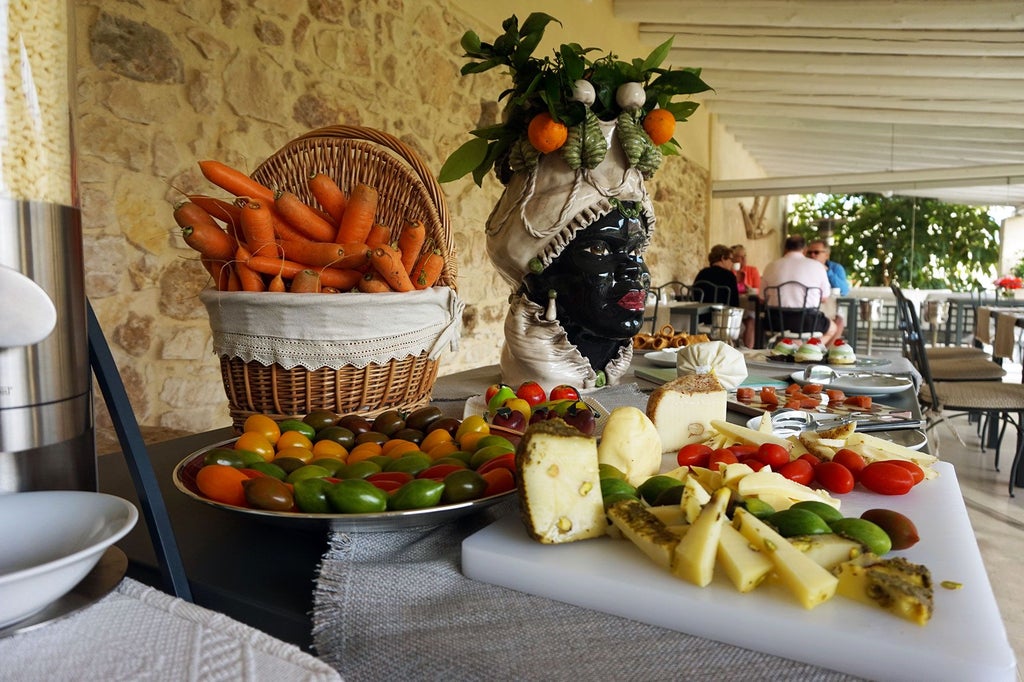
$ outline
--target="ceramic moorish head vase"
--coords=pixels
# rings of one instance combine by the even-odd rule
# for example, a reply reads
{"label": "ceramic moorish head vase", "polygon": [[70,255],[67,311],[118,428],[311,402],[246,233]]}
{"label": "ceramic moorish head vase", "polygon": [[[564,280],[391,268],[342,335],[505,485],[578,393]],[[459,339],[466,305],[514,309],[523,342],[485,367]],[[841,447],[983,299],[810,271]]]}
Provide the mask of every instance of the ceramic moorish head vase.
{"label": "ceramic moorish head vase", "polygon": [[661,45],[645,61],[619,62],[611,54],[592,62],[580,45],[562,45],[553,58],[542,60],[529,56],[552,17],[532,13],[520,28],[515,16],[503,22],[504,34],[488,45],[470,31],[461,39],[467,57],[481,61],[467,63],[462,73],[475,73],[504,64],[514,79],[502,124],[473,132],[477,137],[451,156],[440,173],[443,182],[473,171],[478,183],[492,166],[505,188],[486,224],[487,252],[494,266],[511,287],[501,359],[502,381],[513,386],[532,379],[548,389],[558,384],[591,387],[616,382],[627,370],[632,354],[632,338],[642,326],[650,275],[642,258],[655,225],[655,213],[644,183],[657,169],[665,152],[676,153],[674,126],[696,108],[695,103],[671,103],[673,95],[707,90],[696,71],[659,68],[672,42]]}

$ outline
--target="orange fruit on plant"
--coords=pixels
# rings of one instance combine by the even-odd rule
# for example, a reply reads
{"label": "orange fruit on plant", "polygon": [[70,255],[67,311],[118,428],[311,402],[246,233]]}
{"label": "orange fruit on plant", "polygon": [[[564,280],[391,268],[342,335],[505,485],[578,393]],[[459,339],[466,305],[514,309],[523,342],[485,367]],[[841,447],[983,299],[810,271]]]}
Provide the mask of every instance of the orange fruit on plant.
{"label": "orange fruit on plant", "polygon": [[213,464],[202,467],[196,474],[196,484],[202,494],[208,498],[215,501],[238,506],[247,506],[242,482],[248,480],[248,476],[238,469],[226,465]]}
{"label": "orange fruit on plant", "polygon": [[644,129],[655,145],[661,145],[671,140],[675,132],[676,121],[673,114],[669,110],[659,108],[653,110],[646,115],[642,124]]}
{"label": "orange fruit on plant", "polygon": [[528,128],[528,138],[531,144],[541,153],[550,153],[562,147],[566,143],[568,131],[565,125],[554,120],[549,112],[542,112],[534,117],[530,122]]}
{"label": "orange fruit on plant", "polygon": [[258,453],[267,461],[273,460],[275,453],[275,445],[269,441],[264,434],[254,431],[249,431],[241,434],[235,444],[235,449],[240,450],[245,450]]}
{"label": "orange fruit on plant", "polygon": [[243,432],[255,432],[260,433],[266,437],[269,442],[275,444],[282,433],[278,423],[268,416],[263,414],[251,414],[245,421],[243,427]]}

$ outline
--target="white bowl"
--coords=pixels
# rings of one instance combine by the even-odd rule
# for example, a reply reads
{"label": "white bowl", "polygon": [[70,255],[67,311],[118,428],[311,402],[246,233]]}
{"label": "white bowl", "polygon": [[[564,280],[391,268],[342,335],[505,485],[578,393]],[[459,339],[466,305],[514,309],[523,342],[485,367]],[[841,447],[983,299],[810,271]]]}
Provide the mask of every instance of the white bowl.
{"label": "white bowl", "polygon": [[0,627],[4,627],[38,612],[73,589],[95,566],[106,549],[130,531],[137,521],[139,513],[132,504],[118,497],[99,493],[79,491],[41,491],[0,494]]}

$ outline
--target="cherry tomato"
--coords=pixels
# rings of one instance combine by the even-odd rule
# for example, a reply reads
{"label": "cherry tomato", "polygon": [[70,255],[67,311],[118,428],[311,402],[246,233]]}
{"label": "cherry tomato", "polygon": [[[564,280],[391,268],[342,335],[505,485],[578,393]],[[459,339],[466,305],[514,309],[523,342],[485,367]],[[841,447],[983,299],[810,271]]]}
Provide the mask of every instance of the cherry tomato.
{"label": "cherry tomato", "polygon": [[846,467],[839,463],[832,461],[823,461],[814,467],[814,478],[820,485],[833,494],[843,494],[848,493],[854,488],[855,482],[853,475]]}
{"label": "cherry tomato", "polygon": [[443,480],[445,476],[454,471],[460,470],[466,468],[451,464],[434,464],[416,474],[416,478],[428,478],[438,480]]}
{"label": "cherry tomato", "polygon": [[516,391],[517,397],[524,400],[532,406],[546,401],[547,397],[543,388],[535,381],[527,381],[522,383]]}
{"label": "cherry tomato", "polygon": [[809,453],[803,453],[798,459],[806,461],[814,468],[821,460],[813,454]]}
{"label": "cherry tomato", "polygon": [[756,455],[757,451],[757,446],[746,444],[737,443],[726,447],[733,452],[739,461],[744,461]]}
{"label": "cherry tomato", "polygon": [[381,471],[369,475],[365,479],[371,482],[378,481],[394,481],[403,484],[413,479],[414,477],[411,473],[400,471]]}
{"label": "cherry tomato", "polygon": [[752,457],[745,460],[744,463],[754,471],[760,471],[765,465],[761,462]]}
{"label": "cherry tomato", "polygon": [[788,451],[782,446],[775,443],[767,442],[759,445],[755,458],[767,466],[771,466],[773,470],[777,470],[790,461],[790,456]]}
{"label": "cherry tomato", "polygon": [[907,469],[911,473],[915,486],[924,480],[925,476],[923,469],[914,462],[906,460],[885,460],[888,462]]}
{"label": "cherry tomato", "polygon": [[404,484],[394,480],[382,479],[369,481],[372,485],[390,494],[403,486]]}
{"label": "cherry tomato", "polygon": [[683,446],[677,453],[677,464],[680,466],[694,466],[707,467],[709,458],[713,451],[710,447],[702,443],[694,443]]}
{"label": "cherry tomato", "polygon": [[708,468],[709,468],[717,472],[719,463],[730,464],[738,463],[738,459],[732,451],[726,448],[721,448],[711,453],[708,462]]}
{"label": "cherry tomato", "polygon": [[866,465],[866,461],[860,454],[853,450],[846,448],[840,448],[833,457],[831,461],[838,462],[850,470],[856,480],[859,480],[862,471]]}
{"label": "cherry tomato", "polygon": [[506,468],[513,472],[515,469],[515,453],[511,452],[506,454],[495,457],[486,461],[475,470],[482,475],[491,470],[497,468]]}
{"label": "cherry tomato", "polygon": [[485,402],[489,403],[491,399],[500,389],[507,385],[500,383],[489,385],[485,392]]}
{"label": "cherry tomato", "polygon": [[515,481],[512,472],[505,468],[495,468],[481,475],[487,483],[487,487],[482,495],[486,497],[506,492],[515,488]]}
{"label": "cherry tomato", "polygon": [[799,458],[782,465],[777,471],[786,478],[795,482],[805,485],[809,485],[814,479],[814,467],[804,459]]}
{"label": "cherry tomato", "polygon": [[913,488],[914,482],[913,474],[907,469],[890,461],[877,461],[869,464],[861,471],[860,483],[873,492],[886,495],[900,495],[905,494]]}
{"label": "cherry tomato", "polygon": [[749,402],[753,400],[755,393],[754,388],[747,386],[742,386],[736,388],[736,399],[741,402]]}
{"label": "cherry tomato", "polygon": [[576,388],[566,384],[562,384],[552,388],[549,395],[549,399],[553,401],[567,399],[576,400],[580,400],[581,397],[579,392]]}

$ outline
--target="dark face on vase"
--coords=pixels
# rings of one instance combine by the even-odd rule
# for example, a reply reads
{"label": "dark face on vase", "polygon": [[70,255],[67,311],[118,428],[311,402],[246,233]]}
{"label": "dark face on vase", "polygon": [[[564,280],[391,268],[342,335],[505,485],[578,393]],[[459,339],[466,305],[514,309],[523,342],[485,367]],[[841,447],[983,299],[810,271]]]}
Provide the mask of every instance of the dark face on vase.
{"label": "dark face on vase", "polygon": [[643,260],[642,250],[645,241],[644,218],[628,218],[616,209],[575,235],[574,239],[542,273],[528,276],[526,282],[529,297],[544,309],[548,304],[548,290],[556,290],[557,318],[569,334],[570,340],[579,345],[584,338],[592,341],[629,339],[638,332],[643,323],[646,294],[650,284],[650,274]]}

